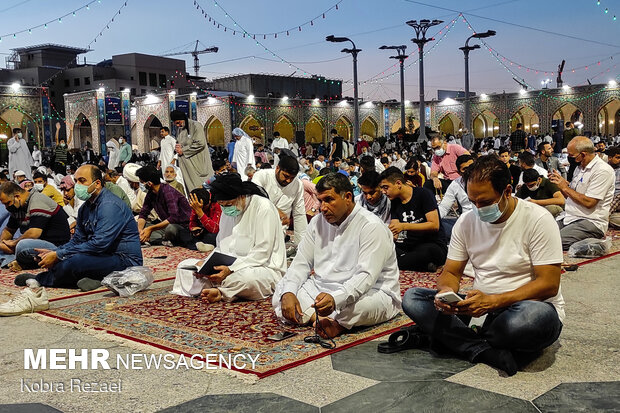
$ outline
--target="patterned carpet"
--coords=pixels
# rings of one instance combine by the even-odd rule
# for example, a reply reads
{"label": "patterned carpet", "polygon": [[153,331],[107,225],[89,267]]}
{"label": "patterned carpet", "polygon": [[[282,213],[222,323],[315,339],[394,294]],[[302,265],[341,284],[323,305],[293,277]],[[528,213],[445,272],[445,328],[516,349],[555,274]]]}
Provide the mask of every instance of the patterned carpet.
{"label": "patterned carpet", "polygon": [[[244,353],[260,356],[255,370],[241,372],[254,374],[261,378],[387,334],[412,322],[402,314],[390,321],[374,327],[355,330],[336,339],[337,347],[333,350],[327,350],[315,344],[304,343],[303,338],[312,333],[311,328],[286,328],[298,333],[295,337],[279,342],[268,341],[267,337],[283,330],[272,310],[270,300],[248,302],[218,303],[210,305],[199,299],[171,295],[168,288],[151,288],[128,298],[107,298],[67,306],[41,313],[52,317],[104,330],[112,334],[144,344],[148,344],[174,353],[186,355]],[[401,292],[413,286],[435,287],[437,274],[409,272],[401,272]],[[471,279],[467,278],[463,283],[464,289],[471,286]],[[106,311],[104,304],[114,302],[114,308]]]}
{"label": "patterned carpet", "polygon": [[[199,258],[204,255],[197,251],[193,251],[181,248],[173,248],[161,246],[155,246],[142,249],[145,265],[153,269],[154,273],[154,278],[156,282],[174,278],[177,265],[183,260],[189,258]],[[0,272],[0,302],[8,301],[13,295],[19,293],[23,288],[14,285],[14,277],[19,274],[7,269],[2,269]],[[108,290],[104,288],[85,293],[75,289],[47,288],[47,291],[51,301],[55,301],[72,297],[91,294]],[[27,272],[36,273],[41,272],[41,270],[28,270]]]}

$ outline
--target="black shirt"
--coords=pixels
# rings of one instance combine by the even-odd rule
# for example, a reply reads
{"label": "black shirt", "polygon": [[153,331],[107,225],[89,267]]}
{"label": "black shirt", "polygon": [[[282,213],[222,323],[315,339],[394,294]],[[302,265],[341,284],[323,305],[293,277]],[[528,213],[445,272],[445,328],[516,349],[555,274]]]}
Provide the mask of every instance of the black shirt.
{"label": "black shirt", "polygon": [[520,176],[521,174],[521,170],[522,169],[515,165],[510,164],[512,165],[509,166],[509,170],[511,174],[512,180],[511,184],[514,191],[519,181]]}
{"label": "black shirt", "polygon": [[553,198],[554,193],[560,191],[556,184],[552,183],[548,179],[543,177],[540,187],[535,191],[530,191],[525,184],[521,186],[517,194],[518,198],[524,199],[529,198],[536,200],[541,200]]}
{"label": "black shirt", "polygon": [[341,159],[342,159],[343,151],[343,138],[340,136],[336,136],[332,138],[332,145],[336,144],[336,147],[334,153],[332,154],[332,158],[337,157]]}
{"label": "black shirt", "polygon": [[[426,218],[426,214],[434,210],[438,211],[437,203],[434,196],[428,189],[420,187],[413,187],[412,197],[408,203],[402,204],[399,198],[391,201],[391,218],[404,223],[421,223],[428,222]],[[440,226],[439,231],[435,232],[403,231],[404,233],[404,239],[396,240],[397,245],[407,249],[411,249],[422,243],[435,243],[446,246],[447,242],[446,236],[440,219]],[[403,236],[401,231],[400,238]]]}

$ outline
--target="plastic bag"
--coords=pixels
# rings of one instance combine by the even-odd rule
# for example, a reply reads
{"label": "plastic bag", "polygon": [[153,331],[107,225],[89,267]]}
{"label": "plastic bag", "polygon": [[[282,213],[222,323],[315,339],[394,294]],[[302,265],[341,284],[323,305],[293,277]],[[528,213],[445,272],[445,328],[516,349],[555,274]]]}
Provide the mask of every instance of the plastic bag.
{"label": "plastic bag", "polygon": [[577,242],[571,245],[568,251],[569,257],[574,258],[578,257],[581,258],[593,258],[600,257],[608,253],[612,244],[611,236],[604,239],[588,238]]}
{"label": "plastic bag", "polygon": [[119,294],[122,297],[130,296],[140,291],[147,289],[154,282],[153,272],[149,267],[141,266],[134,266],[121,271],[115,271],[106,276],[100,283]]}

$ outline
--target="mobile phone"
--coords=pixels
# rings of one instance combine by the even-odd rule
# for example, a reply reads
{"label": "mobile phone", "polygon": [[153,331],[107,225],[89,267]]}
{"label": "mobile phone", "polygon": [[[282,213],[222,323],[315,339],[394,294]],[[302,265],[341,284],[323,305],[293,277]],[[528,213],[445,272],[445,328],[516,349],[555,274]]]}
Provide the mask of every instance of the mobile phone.
{"label": "mobile phone", "polygon": [[453,304],[458,302],[462,300],[462,298],[455,293],[451,291],[450,291],[448,292],[447,292],[436,294],[436,298],[443,302],[444,303],[449,304]]}
{"label": "mobile phone", "polygon": [[294,336],[298,334],[296,332],[288,331],[282,331],[280,332],[267,337],[269,340],[274,341],[281,341]]}

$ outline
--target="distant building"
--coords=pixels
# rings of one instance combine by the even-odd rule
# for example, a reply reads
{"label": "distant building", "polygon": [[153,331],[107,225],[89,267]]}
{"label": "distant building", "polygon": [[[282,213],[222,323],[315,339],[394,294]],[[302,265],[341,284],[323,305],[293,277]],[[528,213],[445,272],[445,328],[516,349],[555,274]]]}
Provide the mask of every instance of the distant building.
{"label": "distant building", "polygon": [[247,95],[253,95],[259,97],[264,97],[281,98],[285,96],[290,98],[311,99],[317,98],[322,99],[339,98],[342,94],[342,81],[317,76],[309,77],[300,77],[260,74],[245,74],[219,78],[213,79],[213,89],[237,92]]}
{"label": "distant building", "polygon": [[[442,101],[443,100],[447,98],[455,99],[458,98],[465,98],[465,92],[463,91],[440,90],[439,90],[438,91],[438,100]],[[470,91],[470,97],[472,97],[477,96],[475,92]]]}

